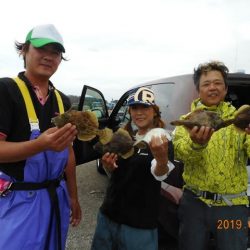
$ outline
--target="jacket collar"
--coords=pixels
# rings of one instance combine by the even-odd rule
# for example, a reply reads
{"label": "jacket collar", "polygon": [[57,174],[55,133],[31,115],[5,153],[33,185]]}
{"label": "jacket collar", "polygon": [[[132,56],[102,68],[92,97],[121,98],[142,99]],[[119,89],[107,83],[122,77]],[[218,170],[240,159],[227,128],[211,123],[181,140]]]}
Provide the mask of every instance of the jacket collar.
{"label": "jacket collar", "polygon": [[235,111],[236,109],[231,103],[222,101],[218,105],[214,105],[209,107],[205,105],[202,103],[200,98],[194,100],[191,105],[191,111],[193,111],[197,109],[201,109],[211,111],[217,112],[221,117],[222,118],[231,117]]}

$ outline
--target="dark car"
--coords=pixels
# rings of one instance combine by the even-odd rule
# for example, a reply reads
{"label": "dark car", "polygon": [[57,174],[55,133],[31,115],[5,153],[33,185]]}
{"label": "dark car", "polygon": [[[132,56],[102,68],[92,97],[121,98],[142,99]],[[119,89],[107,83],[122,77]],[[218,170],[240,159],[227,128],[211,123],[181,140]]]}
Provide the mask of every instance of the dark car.
{"label": "dark car", "polygon": [[[99,115],[99,128],[108,127],[115,131],[129,120],[129,116],[127,103],[127,99],[131,90],[140,86],[145,86],[152,89],[155,94],[156,104],[160,107],[162,118],[167,122],[167,130],[170,132],[175,128],[169,124],[170,121],[178,119],[181,115],[189,112],[192,100],[197,97],[197,92],[193,83],[192,74],[161,79],[141,84],[135,86],[123,94],[109,115],[107,108],[103,105]],[[182,178],[183,166],[182,162],[175,161],[176,168],[171,173],[166,181],[162,183],[161,200],[159,222],[159,249],[178,249],[178,230],[179,224],[177,215],[178,205],[178,201],[182,194],[183,179]],[[244,104],[250,104],[250,100],[249,96],[250,90],[250,74],[236,73],[230,73],[228,80],[228,93],[225,100],[230,101],[236,108]],[[93,149],[93,143],[76,140],[74,146],[77,164],[81,164],[93,160],[97,160],[97,167],[99,172],[104,173],[99,160],[98,155]],[[106,103],[103,95],[100,91],[89,86],[84,86],[80,100],[78,110],[84,110],[84,106],[89,105],[89,99],[97,100]],[[213,239],[211,239],[210,245],[210,249],[213,249]]]}

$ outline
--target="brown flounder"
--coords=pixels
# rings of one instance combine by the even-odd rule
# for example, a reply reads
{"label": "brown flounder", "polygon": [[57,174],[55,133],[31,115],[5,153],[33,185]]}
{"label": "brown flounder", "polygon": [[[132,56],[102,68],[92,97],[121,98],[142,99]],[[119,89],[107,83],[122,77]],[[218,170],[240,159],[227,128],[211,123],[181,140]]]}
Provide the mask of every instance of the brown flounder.
{"label": "brown flounder", "polygon": [[93,146],[98,151],[103,154],[107,152],[113,153],[117,154],[123,158],[126,159],[130,157],[134,154],[136,148],[138,149],[142,149],[146,148],[148,144],[151,140],[153,136],[161,137],[162,136],[166,136],[167,140],[171,140],[170,136],[165,129],[160,128],[156,128],[152,129],[140,140],[134,141],[130,135],[127,131],[121,128],[119,128],[113,135],[111,139],[107,144],[103,145],[103,144],[99,142]]}
{"label": "brown flounder", "polygon": [[113,135],[111,139],[108,143],[104,144],[100,142],[98,142],[94,145],[94,149],[101,153],[101,154],[105,154],[107,152],[114,153],[120,156],[125,159],[129,158],[130,157],[134,154],[134,142],[132,138],[129,133],[125,130],[121,128],[119,128]]}
{"label": "brown flounder", "polygon": [[111,139],[113,135],[113,131],[109,128],[99,129],[99,124],[98,120],[96,116],[93,112],[89,111],[82,111],[70,110],[66,112],[53,118],[52,119],[52,123],[56,125],[58,128],[63,127],[66,123],[70,123],[75,125],[78,132],[77,137],[80,140],[85,141],[89,141],[98,136],[101,143],[104,144],[108,143]]}
{"label": "brown flounder", "polygon": [[215,112],[198,109],[192,112],[185,117],[185,119],[181,120],[177,120],[170,122],[170,124],[176,126],[180,126],[182,125],[190,129],[191,129],[195,126],[201,127],[202,126],[210,127],[214,129],[216,131],[224,127],[226,127],[232,124],[238,128],[238,129],[243,130],[249,125],[250,121],[250,105],[243,105],[235,112],[234,117],[233,119],[224,120],[220,118],[220,116]]}
{"label": "brown flounder", "polygon": [[249,126],[250,122],[250,105],[242,105],[235,113],[235,117],[236,118],[232,119],[232,123],[238,128],[242,130],[244,130]]}
{"label": "brown flounder", "polygon": [[191,129],[195,126],[201,127],[202,126],[210,127],[214,129],[215,130],[217,130],[223,127],[224,126],[224,122],[216,112],[197,109],[186,116],[185,119],[181,120],[177,120],[170,122],[171,125],[178,126],[182,125],[190,129]]}
{"label": "brown flounder", "polygon": [[119,155],[125,159],[133,155],[134,151],[134,147],[133,146],[134,142],[128,132],[122,128],[118,129],[114,134],[110,128],[98,129],[99,125],[98,120],[96,116],[93,112],[89,111],[82,111],[70,110],[66,112],[53,118],[52,119],[52,123],[59,127],[59,128],[63,126],[67,123],[71,123],[75,125],[78,131],[77,138],[83,141],[89,141],[93,139],[98,136],[99,141],[94,145],[94,149],[98,151],[102,154],[107,153],[105,152],[115,153]]}

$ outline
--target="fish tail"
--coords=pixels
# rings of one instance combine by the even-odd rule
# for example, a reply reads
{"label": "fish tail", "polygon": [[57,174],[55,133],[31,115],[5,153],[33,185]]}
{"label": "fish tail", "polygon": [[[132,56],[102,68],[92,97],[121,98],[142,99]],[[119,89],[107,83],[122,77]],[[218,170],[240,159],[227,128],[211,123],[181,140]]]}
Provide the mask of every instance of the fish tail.
{"label": "fish tail", "polygon": [[129,150],[130,151],[124,154],[121,154],[121,157],[124,159],[126,159],[130,157],[134,154],[134,148],[132,148]]}
{"label": "fish tail", "polygon": [[176,121],[171,121],[170,124],[174,126],[178,126],[183,125],[183,120],[174,120]]}
{"label": "fish tail", "polygon": [[226,120],[224,121],[216,127],[216,130],[220,130],[218,129],[226,127],[234,123],[235,119],[228,119],[230,120]]}
{"label": "fish tail", "polygon": [[113,135],[113,133],[112,129],[106,128],[98,130],[99,141],[104,145],[108,143],[108,141],[109,143]]}

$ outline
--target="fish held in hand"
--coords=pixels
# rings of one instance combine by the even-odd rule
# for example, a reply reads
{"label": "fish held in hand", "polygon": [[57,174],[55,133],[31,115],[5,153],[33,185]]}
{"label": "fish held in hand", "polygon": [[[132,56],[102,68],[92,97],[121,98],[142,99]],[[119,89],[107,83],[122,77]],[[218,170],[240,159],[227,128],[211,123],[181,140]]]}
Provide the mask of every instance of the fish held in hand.
{"label": "fish held in hand", "polygon": [[197,109],[186,116],[185,119],[181,120],[177,120],[170,122],[170,124],[176,126],[180,126],[182,125],[190,129],[191,129],[195,126],[199,127],[204,126],[213,128],[216,131],[224,127],[226,127],[232,124],[237,128],[241,130],[245,130],[248,126],[250,122],[250,105],[243,105],[235,112],[234,117],[233,119],[224,120],[220,118],[220,117],[216,112]]}
{"label": "fish held in hand", "polygon": [[98,120],[96,116],[93,112],[89,111],[82,111],[70,110],[66,112],[53,118],[52,119],[52,123],[58,127],[60,128],[64,126],[66,123],[70,123],[76,126],[77,132],[78,130],[77,137],[78,139],[82,141],[89,141],[93,139],[97,136],[99,136],[99,140],[104,144],[106,144],[111,138],[113,134],[113,132],[110,128],[99,129],[99,124]]}
{"label": "fish held in hand", "polygon": [[94,145],[94,149],[98,151],[102,154],[106,153],[107,152],[114,153],[120,156],[124,159],[126,159],[132,156],[135,152],[136,148],[142,149],[146,148],[148,144],[151,140],[153,136],[159,136],[157,137],[166,136],[167,140],[171,140],[170,136],[166,130],[161,128],[156,128],[152,129],[140,140],[134,141],[130,135],[127,131],[121,128],[119,128],[113,135],[111,139],[107,144],[103,145],[103,144],[99,142]]}
{"label": "fish held in hand", "polygon": [[139,148],[143,148],[147,147],[147,146],[152,139],[153,135],[155,137],[160,137],[165,136],[169,142],[170,140],[171,142],[171,137],[167,131],[165,129],[161,128],[153,128],[145,134],[145,135],[141,140],[137,140],[134,144],[134,146]]}
{"label": "fish held in hand", "polygon": [[217,113],[212,111],[208,111],[200,109],[197,109],[186,116],[185,119],[181,120],[179,120],[171,121],[170,124],[176,126],[180,126],[182,125],[190,129],[191,129],[195,126],[199,127],[204,126],[212,128],[216,131],[223,127],[227,126]]}
{"label": "fish held in hand", "polygon": [[105,154],[107,152],[114,153],[120,156],[124,159],[126,159],[130,157],[134,154],[134,142],[128,131],[125,130],[121,128],[119,128],[113,135],[109,142],[105,144],[101,143],[103,142],[98,142],[94,145],[94,149],[101,153],[101,154]]}
{"label": "fish held in hand", "polygon": [[244,130],[249,126],[250,122],[250,105],[242,105],[235,113],[235,117],[236,118],[232,119],[232,123],[238,128],[242,130]]}

